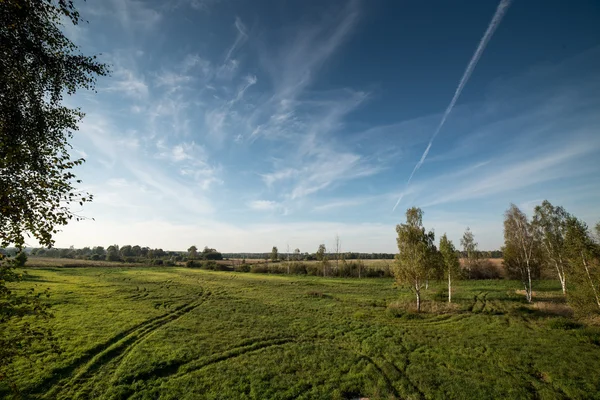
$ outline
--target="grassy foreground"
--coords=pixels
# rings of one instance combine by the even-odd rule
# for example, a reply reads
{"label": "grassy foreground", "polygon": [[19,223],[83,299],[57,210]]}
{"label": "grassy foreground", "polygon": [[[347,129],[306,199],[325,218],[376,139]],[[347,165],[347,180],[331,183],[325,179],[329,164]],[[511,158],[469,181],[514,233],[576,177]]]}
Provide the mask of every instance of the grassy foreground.
{"label": "grassy foreground", "polygon": [[[416,399],[511,398],[525,399],[600,398],[600,329],[581,325],[559,314],[566,310],[552,302],[560,299],[559,284],[547,280],[535,287],[538,304],[534,307],[524,304],[517,281],[475,281],[458,283],[452,308],[442,301],[444,287],[433,285],[426,293],[426,312],[418,315],[406,310],[414,299],[408,291],[395,288],[391,279],[334,279],[193,270],[180,268],[53,268],[29,270],[29,286],[50,287],[55,318],[51,321],[65,352],[59,357],[42,353],[37,360],[19,362],[15,376],[24,397],[51,399],[200,399],[348,399],[366,397],[373,399],[412,398]],[[10,395],[6,386],[0,386],[0,398]]]}

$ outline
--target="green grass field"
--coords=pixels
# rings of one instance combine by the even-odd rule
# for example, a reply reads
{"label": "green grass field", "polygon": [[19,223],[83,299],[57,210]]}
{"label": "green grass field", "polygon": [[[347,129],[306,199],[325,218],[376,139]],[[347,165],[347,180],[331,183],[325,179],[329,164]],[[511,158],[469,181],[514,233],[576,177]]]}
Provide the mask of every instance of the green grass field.
{"label": "green grass field", "polygon": [[[559,284],[548,280],[536,285],[536,306],[525,305],[523,297],[515,292],[521,285],[508,281],[474,281],[457,283],[452,308],[443,303],[444,285],[432,285],[426,293],[425,313],[417,314],[409,311],[414,297],[406,290],[395,288],[391,279],[335,279],[194,270],[182,268],[50,268],[30,270],[25,286],[50,287],[55,318],[51,321],[64,352],[59,356],[43,353],[35,360],[21,360],[14,375],[24,398],[65,399],[350,399],[364,397],[372,399],[423,399],[508,398],[523,399],[600,398],[600,328],[582,325],[560,314],[569,311],[560,303]],[[0,386],[0,397],[10,396],[7,387]]]}

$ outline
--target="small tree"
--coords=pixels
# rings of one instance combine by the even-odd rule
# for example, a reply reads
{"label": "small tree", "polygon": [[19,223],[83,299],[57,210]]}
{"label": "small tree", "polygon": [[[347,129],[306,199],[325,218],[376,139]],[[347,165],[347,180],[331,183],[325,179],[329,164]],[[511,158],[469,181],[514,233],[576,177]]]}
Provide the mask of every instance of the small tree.
{"label": "small tree", "polygon": [[328,264],[328,262],[326,252],[326,248],[324,244],[320,244],[316,253],[316,257],[317,261],[321,262],[321,263],[323,270],[323,276],[326,276],[326,268]]}
{"label": "small tree", "polygon": [[271,253],[270,258],[272,262],[277,262],[278,260],[278,249],[275,245],[272,249]]}
{"label": "small tree", "polygon": [[568,213],[561,206],[555,207],[548,201],[544,200],[542,204],[535,207],[535,213],[533,219],[533,226],[536,230],[540,240],[544,255],[547,262],[555,267],[562,288],[563,294],[566,294],[566,270],[567,266],[566,259],[565,236],[566,234],[567,222],[570,217]]}
{"label": "small tree", "polygon": [[119,251],[119,246],[117,245],[112,245],[107,248],[106,253],[106,260],[109,261],[118,261],[120,260]]}
{"label": "small tree", "polygon": [[511,204],[509,208],[505,213],[504,228],[504,235],[505,245],[503,249],[504,257],[504,262],[508,270],[512,270],[517,271],[525,288],[526,298],[528,302],[532,302],[532,280],[535,276],[536,259],[538,254],[538,243],[536,240],[535,230],[531,222],[529,222],[526,215],[515,205]]}
{"label": "small tree", "polygon": [[460,241],[462,247],[466,257],[465,263],[465,267],[467,270],[467,276],[470,280],[472,270],[477,267],[478,261],[477,242],[475,242],[473,234],[469,227],[467,227]]}
{"label": "small tree", "polygon": [[575,290],[569,293],[569,300],[581,312],[587,312],[592,310],[596,312],[600,312],[600,250],[598,245],[594,243],[589,232],[586,224],[574,217],[570,217],[567,222],[565,242],[566,251]]}
{"label": "small tree", "polygon": [[452,293],[452,277],[456,278],[460,276],[460,263],[457,252],[452,242],[447,237],[445,233],[440,239],[440,252],[442,256],[443,260],[443,272],[447,275],[448,281],[448,302],[451,303]]}
{"label": "small tree", "polygon": [[132,247],[132,252],[135,257],[140,257],[142,254],[142,250],[140,246],[138,245],[136,245]]}
{"label": "small tree", "polygon": [[421,308],[421,290],[430,273],[431,266],[430,264],[432,252],[435,250],[434,242],[434,232],[426,232],[422,222],[422,217],[423,213],[420,208],[413,207],[407,210],[406,215],[406,223],[395,226],[398,236],[397,241],[399,252],[396,256],[394,267],[394,275],[397,282],[402,285],[406,284],[415,292],[418,312]]}
{"label": "small tree", "polygon": [[23,250],[16,255],[14,260],[15,262],[15,267],[24,267],[27,261],[27,256],[25,252]]}
{"label": "small tree", "polygon": [[119,251],[121,256],[124,257],[132,257],[133,255],[132,246],[130,245],[124,245],[126,246],[122,246]]}
{"label": "small tree", "polygon": [[334,249],[336,265],[335,268],[336,268],[336,272],[339,271],[339,266],[341,247],[341,243],[339,235],[336,234],[336,235],[334,239]]}
{"label": "small tree", "polygon": [[198,256],[198,250],[196,246],[194,245],[193,245],[189,247],[187,251],[188,251],[188,259],[193,260],[197,258]]}

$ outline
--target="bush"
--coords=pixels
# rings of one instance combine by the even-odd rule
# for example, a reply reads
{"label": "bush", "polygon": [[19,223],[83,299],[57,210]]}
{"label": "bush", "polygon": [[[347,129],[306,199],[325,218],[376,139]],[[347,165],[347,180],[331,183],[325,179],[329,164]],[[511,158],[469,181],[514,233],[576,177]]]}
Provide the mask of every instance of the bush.
{"label": "bush", "polygon": [[159,259],[155,259],[151,261],[151,265],[157,265],[162,266],[164,264],[163,261],[164,260]]}
{"label": "bush", "polygon": [[217,264],[215,261],[211,260],[207,260],[207,261],[202,262],[202,264],[200,267],[200,268],[208,270],[217,270]]}
{"label": "bush", "polygon": [[27,256],[25,252],[20,252],[16,255],[15,260],[15,266],[18,267],[24,267],[27,260]]}
{"label": "bush", "polygon": [[214,251],[207,251],[209,252],[204,252],[201,254],[202,258],[206,259],[207,260],[223,260],[223,257],[221,253]]}
{"label": "bush", "polygon": [[251,269],[250,265],[243,263],[240,265],[238,265],[234,267],[234,270],[237,272],[250,272],[251,270]]}
{"label": "bush", "polygon": [[306,266],[303,263],[299,262],[292,262],[290,266],[290,274],[303,274],[303,275],[307,274]]}
{"label": "bush", "polygon": [[266,264],[255,264],[257,265],[253,265],[250,270],[251,273],[267,273],[269,272],[268,267]]}
{"label": "bush", "polygon": [[493,264],[489,260],[485,259],[484,260],[480,260],[475,264],[471,270],[471,274],[470,275],[471,279],[498,279],[502,278],[501,271]]}
{"label": "bush", "polygon": [[100,255],[96,254],[93,254],[90,258],[90,260],[94,261],[98,261],[102,259],[101,258]]}
{"label": "bush", "polygon": [[188,260],[185,265],[188,268],[195,268],[200,267],[201,264],[200,263],[193,260]]}
{"label": "bush", "polygon": [[306,272],[308,275],[317,276],[322,276],[323,274],[323,268],[321,264],[319,263],[309,263],[306,267]]}

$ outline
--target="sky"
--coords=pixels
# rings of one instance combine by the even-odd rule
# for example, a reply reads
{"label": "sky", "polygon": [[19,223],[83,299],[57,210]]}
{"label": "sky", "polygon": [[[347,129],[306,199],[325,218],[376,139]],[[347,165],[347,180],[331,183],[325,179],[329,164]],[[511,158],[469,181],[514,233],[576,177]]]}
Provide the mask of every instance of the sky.
{"label": "sky", "polygon": [[458,247],[462,232],[470,226],[481,249],[499,249],[503,242],[503,214],[512,202],[531,215],[534,206],[547,198],[592,225],[600,219],[600,88],[600,3],[594,0],[570,2],[554,0],[479,1],[382,1],[105,0],[75,2],[87,23],[74,27],[65,23],[63,30],[87,54],[95,54],[112,69],[110,76],[98,79],[96,93],[82,91],[64,101],[70,107],[80,107],[86,114],[71,143],[73,157],[84,157],[87,162],[76,170],[82,189],[94,194],[93,203],[72,210],[88,220],[68,224],[56,237],[56,247],[136,244],[172,250],[209,246],[224,252],[269,252],[272,246],[314,252],[321,242],[330,248],[338,234],[343,251],[397,252],[395,225],[403,222],[406,209],[415,205],[424,211],[424,225],[438,236],[446,232]]}

